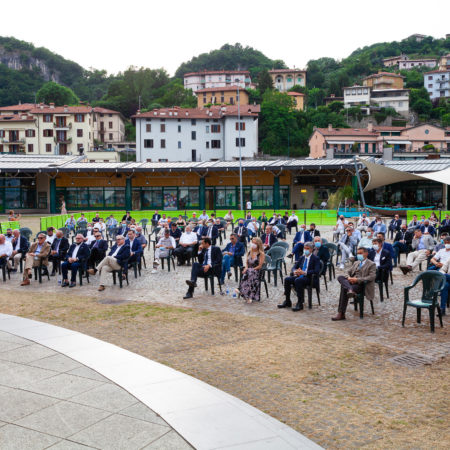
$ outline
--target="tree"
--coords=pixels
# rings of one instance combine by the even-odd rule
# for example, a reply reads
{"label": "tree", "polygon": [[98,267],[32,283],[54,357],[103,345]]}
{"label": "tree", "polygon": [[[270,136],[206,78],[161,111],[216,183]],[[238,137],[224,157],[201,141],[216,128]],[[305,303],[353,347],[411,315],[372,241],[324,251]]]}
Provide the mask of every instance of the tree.
{"label": "tree", "polygon": [[178,79],[173,79],[165,86],[164,93],[161,97],[156,100],[156,102],[166,107],[179,106],[185,108],[195,108],[197,105],[197,98],[195,97],[190,89],[188,90],[185,89],[182,82]]}
{"label": "tree", "polygon": [[271,90],[273,89],[273,82],[272,78],[267,69],[264,69],[259,73],[257,83],[258,89],[260,93],[264,94],[268,89]]}
{"label": "tree", "polygon": [[50,81],[44,84],[39,90],[36,95],[37,102],[49,103],[53,103],[57,106],[70,105],[75,105],[79,104],[79,99],[71,89],[67,87],[61,85],[55,82]]}

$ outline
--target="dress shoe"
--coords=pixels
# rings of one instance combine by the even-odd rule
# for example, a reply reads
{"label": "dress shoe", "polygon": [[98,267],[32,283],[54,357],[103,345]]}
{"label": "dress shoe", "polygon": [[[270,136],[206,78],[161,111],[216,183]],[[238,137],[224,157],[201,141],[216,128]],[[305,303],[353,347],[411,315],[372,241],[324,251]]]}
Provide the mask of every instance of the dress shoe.
{"label": "dress shoe", "polygon": [[354,292],[350,290],[348,290],[347,295],[348,298],[354,298],[356,296],[355,292]]}
{"label": "dress shoe", "polygon": [[183,298],[184,299],[189,299],[193,298],[193,294],[189,291],[188,291]]}
{"label": "dress shoe", "polygon": [[191,288],[193,288],[197,287],[197,286],[196,282],[190,280],[186,280],[186,284]]}
{"label": "dress shoe", "polygon": [[404,266],[400,266],[400,270],[402,271],[404,275],[408,274],[413,269],[409,266],[403,265]]}
{"label": "dress shoe", "polygon": [[338,314],[330,320],[335,321],[346,320],[345,315],[342,313],[338,313]]}
{"label": "dress shoe", "polygon": [[297,303],[293,309],[292,307],[292,311],[299,311],[304,309],[303,304],[304,303],[297,302]]}
{"label": "dress shoe", "polygon": [[69,283],[66,281],[64,281],[61,285],[61,287],[65,287],[69,286]]}
{"label": "dress shoe", "polygon": [[69,288],[72,288],[76,286],[76,283],[75,282],[71,282],[69,286]]}
{"label": "dress shoe", "polygon": [[30,280],[28,279],[26,279],[22,281],[21,286],[30,285]]}
{"label": "dress shoe", "polygon": [[88,269],[88,270],[87,272],[92,275],[95,275],[97,271],[96,269]]}
{"label": "dress shoe", "polygon": [[228,280],[232,277],[232,275],[231,271],[229,271],[227,272]]}
{"label": "dress shoe", "polygon": [[100,285],[98,289],[98,291],[104,291],[105,290],[105,286],[101,285]]}
{"label": "dress shoe", "polygon": [[283,308],[292,307],[292,305],[291,301],[286,299],[282,304],[278,304],[277,307],[279,308]]}
{"label": "dress shoe", "polygon": [[28,273],[28,279],[32,279],[32,276],[34,276],[30,273]]}

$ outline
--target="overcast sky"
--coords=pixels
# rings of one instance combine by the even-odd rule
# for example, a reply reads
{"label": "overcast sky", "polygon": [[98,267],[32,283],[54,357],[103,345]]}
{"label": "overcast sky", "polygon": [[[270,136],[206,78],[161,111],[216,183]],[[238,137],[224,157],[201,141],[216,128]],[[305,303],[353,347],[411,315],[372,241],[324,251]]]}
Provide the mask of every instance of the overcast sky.
{"label": "overcast sky", "polygon": [[163,67],[172,75],[180,64],[199,54],[218,48],[225,43],[248,45],[254,47],[273,59],[283,59],[289,67],[305,67],[308,60],[326,56],[341,59],[357,48],[379,42],[400,40],[414,33],[443,37],[450,32],[449,20],[450,4],[449,0],[379,0],[373,3],[351,0],[338,1],[324,0],[319,1],[293,0],[276,1],[258,0],[230,0],[226,2],[210,0],[128,0],[78,0],[77,2],[22,0],[2,3],[1,13],[2,21],[0,32],[2,36],[12,36],[49,49],[88,68],[106,69],[110,73],[122,71],[131,65],[154,68]]}

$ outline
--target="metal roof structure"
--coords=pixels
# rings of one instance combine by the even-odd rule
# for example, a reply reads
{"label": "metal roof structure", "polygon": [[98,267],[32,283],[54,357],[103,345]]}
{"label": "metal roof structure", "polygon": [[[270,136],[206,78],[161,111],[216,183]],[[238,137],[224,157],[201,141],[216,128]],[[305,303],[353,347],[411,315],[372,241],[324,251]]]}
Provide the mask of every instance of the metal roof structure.
{"label": "metal roof structure", "polygon": [[[85,156],[25,155],[16,155],[2,154],[0,158],[0,172],[45,172],[49,173],[62,172],[119,172],[123,173],[165,171],[169,172],[176,171],[199,172],[237,170],[239,166],[239,161],[171,162],[127,162],[117,163],[113,162],[107,163],[101,162],[95,163],[83,162]],[[300,170],[320,172],[322,170],[354,170],[354,159],[316,159],[304,158],[306,159],[246,160],[242,161],[243,170],[293,171]],[[365,158],[358,158],[359,168],[364,168],[364,161],[375,162],[400,171],[415,173],[422,173],[439,171],[450,168],[450,160],[385,161],[381,159]]]}

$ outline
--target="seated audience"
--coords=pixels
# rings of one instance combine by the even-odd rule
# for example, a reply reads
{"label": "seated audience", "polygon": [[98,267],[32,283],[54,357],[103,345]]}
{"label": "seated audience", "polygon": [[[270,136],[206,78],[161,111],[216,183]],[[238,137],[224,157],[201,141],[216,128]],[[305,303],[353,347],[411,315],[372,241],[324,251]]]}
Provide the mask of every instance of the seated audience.
{"label": "seated audience", "polygon": [[196,245],[197,245],[198,241],[196,233],[192,232],[192,228],[189,224],[185,229],[185,231],[182,235],[179,242],[179,246],[174,250],[174,254],[178,260],[177,265],[184,265],[186,261],[191,259],[194,253]]}
{"label": "seated audience", "polygon": [[427,219],[425,219],[423,225],[420,226],[420,227],[421,232],[423,233],[421,234],[434,236],[436,233],[436,232],[435,228],[431,225],[429,220]]}
{"label": "seated audience", "polygon": [[87,220],[85,217],[84,213],[81,213],[80,217],[77,220],[77,226],[82,226],[86,225],[88,221]]}
{"label": "seated audience", "polygon": [[304,244],[304,253],[294,265],[290,276],[284,278],[284,291],[285,299],[283,303],[278,305],[278,308],[292,307],[291,299],[290,297],[292,288],[294,285],[297,296],[297,303],[292,310],[295,311],[303,310],[304,306],[304,291],[307,286],[312,285],[314,275],[316,275],[314,287],[317,287],[319,283],[320,267],[320,261],[319,257],[313,254],[314,245],[311,241]]}
{"label": "seated audience", "polygon": [[208,221],[209,219],[209,217],[207,213],[206,214],[206,210],[203,210],[201,215],[199,216],[199,220],[203,220]]}
{"label": "seated audience", "polygon": [[131,222],[132,218],[130,212],[128,211],[126,211],[126,214],[122,217],[122,221]]}
{"label": "seated audience", "polygon": [[65,222],[65,226],[69,231],[70,232],[75,232],[76,222],[72,213],[69,218],[67,218]]}
{"label": "seated audience", "polygon": [[8,260],[11,256],[13,251],[13,248],[10,242],[7,241],[4,234],[0,234],[0,268],[6,267],[7,266]]}
{"label": "seated audience", "polygon": [[243,219],[239,219],[238,225],[235,227],[233,232],[238,236],[239,241],[244,243],[246,239],[247,235],[247,229],[244,225],[244,221]]}
{"label": "seated audience", "polygon": [[444,274],[446,278],[446,283],[443,290],[441,294],[441,302],[440,306],[442,315],[446,315],[446,307],[448,299],[450,288],[450,259],[448,259],[443,265],[440,269],[440,272]]}
{"label": "seated audience", "polygon": [[427,260],[428,253],[432,251],[434,246],[434,242],[432,237],[430,234],[424,235],[420,229],[416,229],[414,235],[411,246],[413,251],[408,254],[406,265],[399,266],[404,275],[414,270],[422,262]]}
{"label": "seated audience", "polygon": [[402,220],[400,219],[398,214],[396,214],[392,220],[390,222],[388,228],[391,233],[391,236],[395,235],[398,231],[399,233],[402,224]]}
{"label": "seated audience", "polygon": [[185,225],[186,227],[186,222],[182,215],[179,215],[177,220],[176,223],[177,227],[180,227],[181,229],[180,231],[184,230]]}
{"label": "seated audience", "polygon": [[[61,263],[62,281],[61,287],[65,287],[68,286],[72,288],[76,286],[76,280],[77,274],[81,264],[89,258],[90,251],[88,245],[84,241],[84,236],[81,234],[77,234],[75,238],[75,243],[71,245],[65,257],[65,261]],[[69,285],[68,276],[68,271],[71,270],[71,279]]]}
{"label": "seated audience", "polygon": [[48,257],[50,253],[51,249],[51,245],[46,241],[46,236],[43,232],[37,235],[37,242],[33,242],[30,246],[28,253],[26,254],[25,263],[23,274],[23,280],[20,286],[30,285],[30,279],[32,276],[31,269],[35,267],[39,267],[41,264],[46,267],[48,264]]}
{"label": "seated audience", "polygon": [[314,247],[313,254],[318,257],[323,264],[322,270],[320,274],[321,275],[326,272],[327,266],[327,264],[330,259],[330,254],[329,250],[327,246],[323,245],[322,239],[319,235],[314,238]]}
{"label": "seated audience", "polygon": [[11,271],[16,272],[18,267],[20,266],[20,261],[26,254],[30,246],[29,242],[25,237],[20,235],[20,231],[17,229],[13,231],[13,239],[11,243],[12,247],[12,251],[11,256],[8,262],[8,266]]}
{"label": "seated audience", "polygon": [[348,222],[342,214],[338,219],[336,224],[334,228],[333,229],[333,241],[335,238],[338,242],[340,236],[342,236],[345,232],[346,227],[347,229],[348,223]]}
{"label": "seated audience", "polygon": [[109,234],[110,232],[110,234],[115,232],[117,227],[118,227],[118,221],[114,218],[115,217],[111,214],[107,220],[106,223],[106,227]]}
{"label": "seated audience", "polygon": [[362,237],[358,244],[358,248],[362,247],[370,249],[372,246],[373,232],[372,228],[368,227],[366,229],[366,233],[364,237]]}
{"label": "seated audience", "polygon": [[61,230],[57,230],[55,234],[55,239],[51,245],[51,249],[49,259],[52,263],[52,269],[51,276],[55,275],[58,269],[59,264],[64,261],[68,250],[69,250],[69,242],[67,238],[66,238]]}
{"label": "seated audience", "polygon": [[105,258],[108,248],[108,244],[106,240],[102,238],[101,232],[96,231],[94,235],[95,240],[89,244],[90,254],[87,263],[87,267],[92,269]]}
{"label": "seated audience", "polygon": [[139,226],[139,224],[136,228],[136,237],[140,243],[143,250],[144,251],[148,244],[147,240],[144,235],[142,226]]}
{"label": "seated audience", "polygon": [[357,223],[357,228],[360,232],[362,231],[366,232],[370,224],[369,218],[368,218],[366,213],[363,213],[361,217],[359,219]]}
{"label": "seated audience", "polygon": [[397,267],[398,258],[401,253],[405,253],[405,254],[409,252],[413,237],[413,233],[410,231],[408,231],[406,224],[402,224],[400,230],[396,234],[394,240],[393,246],[394,252],[394,267]]}
{"label": "seated audience", "polygon": [[247,235],[248,243],[254,237],[256,237],[259,229],[259,225],[255,218],[252,218],[250,222],[247,225]]}
{"label": "seated audience", "polygon": [[168,223],[169,222],[167,217],[166,214],[163,213],[161,218],[159,219],[158,224],[161,227]]}
{"label": "seated audience", "polygon": [[375,220],[370,224],[370,227],[373,229],[374,233],[383,232],[381,233],[386,233],[386,226],[382,221],[381,217],[380,216],[376,216]]}
{"label": "seated audience", "polygon": [[152,216],[151,221],[153,227],[156,227],[158,224],[161,218],[161,216],[158,211],[159,210],[155,210],[155,212]]}
{"label": "seated audience", "polygon": [[215,276],[220,277],[222,260],[222,253],[219,247],[213,246],[210,238],[207,237],[202,239],[198,249],[198,262],[194,262],[192,266],[190,279],[185,281],[188,286],[188,290],[183,299],[189,299],[193,297],[194,290],[197,286],[196,282],[198,277],[204,278],[212,274]]}
{"label": "seated audience", "polygon": [[341,238],[338,244],[341,251],[341,258],[340,269],[344,269],[344,265],[349,257],[352,261],[354,259],[353,255],[356,250],[358,246],[358,240],[353,234],[353,228],[348,227],[345,234]]}
{"label": "seated audience", "polygon": [[204,235],[203,233],[202,238],[206,237],[210,238],[213,246],[217,245],[216,244],[217,239],[219,235],[219,231],[212,218],[207,221],[206,232],[204,229]]}
{"label": "seated audience", "polygon": [[450,236],[446,236],[444,240],[444,248],[440,249],[432,258],[431,257],[429,270],[436,270],[441,269],[446,262],[450,259]]}
{"label": "seated audience", "polygon": [[[160,258],[166,258],[169,254],[171,250],[175,250],[176,246],[176,241],[171,235],[171,231],[165,228],[164,232],[164,236],[160,238],[158,242],[155,247],[155,251],[152,274],[157,273],[157,269],[160,264]],[[170,264],[170,261],[167,262]]]}
{"label": "seated audience", "polygon": [[368,249],[364,248],[359,248],[357,252],[357,259],[352,265],[348,271],[348,275],[345,276],[341,275],[337,278],[341,286],[338,310],[338,314],[331,319],[335,321],[345,320],[345,315],[349,298],[353,298],[361,291],[363,282],[367,282],[365,289],[365,295],[369,301],[374,299],[375,290],[374,287],[376,276],[376,264],[368,259]]}
{"label": "seated audience", "polygon": [[418,220],[416,215],[413,215],[413,217],[411,221],[409,222],[408,226],[408,230],[413,232],[417,227],[421,225],[421,224]]}
{"label": "seated audience", "polygon": [[100,221],[100,216],[98,212],[94,215],[96,216],[92,219],[92,223],[99,223]]}
{"label": "seated audience", "polygon": [[10,228],[9,227],[6,231],[6,233],[5,238],[7,242],[11,243],[14,237],[13,234],[13,230]]}
{"label": "seated audience", "polygon": [[391,254],[387,249],[383,248],[383,243],[381,239],[375,238],[373,242],[372,248],[373,252],[368,258],[375,263],[377,271],[376,277],[376,281],[381,281],[385,282],[388,278],[391,269],[392,263]]}
{"label": "seated audience", "polygon": [[234,217],[231,210],[229,210],[227,214],[224,216],[224,220],[225,220],[227,224],[227,229],[230,224],[232,228],[234,221]]}
{"label": "seated audience", "polygon": [[56,237],[55,233],[54,232],[55,229],[53,227],[49,227],[48,229],[47,227],[47,231],[46,242],[47,242],[51,245],[52,245]]}
{"label": "seated audience", "polygon": [[294,228],[297,230],[298,226],[298,218],[294,211],[292,211],[290,216],[286,219],[287,223],[287,228],[290,234],[293,227]]}
{"label": "seated audience", "polygon": [[440,225],[439,230],[440,234],[444,233],[442,232],[450,233],[450,218],[449,214],[446,214]]}
{"label": "seated audience", "polygon": [[109,255],[102,260],[96,268],[87,269],[91,275],[95,275],[98,271],[100,274],[100,284],[98,290],[101,291],[105,290],[106,281],[110,273],[115,270],[126,269],[126,264],[130,256],[130,246],[125,244],[125,237],[122,235],[116,235],[116,244],[111,249]]}
{"label": "seated audience", "polygon": [[236,292],[243,297],[247,304],[260,300],[260,273],[265,261],[265,254],[261,239],[256,237],[251,240],[250,250],[247,255],[246,263],[243,272],[242,278],[239,287]]}
{"label": "seated audience", "polygon": [[230,236],[230,243],[228,243],[222,252],[223,256],[222,263],[221,280],[221,284],[223,284],[225,279],[225,274],[227,274],[229,280],[232,275],[231,271],[231,267],[235,265],[242,265],[242,257],[244,256],[245,250],[244,245],[238,241],[238,238],[233,232]]}
{"label": "seated audience", "polygon": [[179,228],[178,227],[176,222],[171,222],[170,227],[169,233],[171,237],[175,240],[175,244],[174,248],[177,246],[181,237],[182,233],[181,229]]}
{"label": "seated audience", "polygon": [[264,211],[261,216],[258,219],[259,222],[261,222],[262,231],[264,232],[267,224],[269,220]]}
{"label": "seated audience", "polygon": [[321,236],[320,232],[316,227],[315,223],[311,223],[309,229],[309,233],[311,237],[312,238],[316,237],[320,237]]}
{"label": "seated audience", "polygon": [[135,262],[140,262],[140,259],[142,255],[142,251],[143,251],[140,243],[138,239],[136,239],[136,233],[134,229],[130,229],[127,234],[126,242],[124,243],[130,247],[130,255],[128,263],[131,264]]}
{"label": "seated audience", "polygon": [[269,250],[274,243],[278,240],[276,236],[275,236],[273,232],[273,228],[271,225],[267,225],[265,231],[266,232],[261,235],[261,239],[264,251],[265,251]]}

